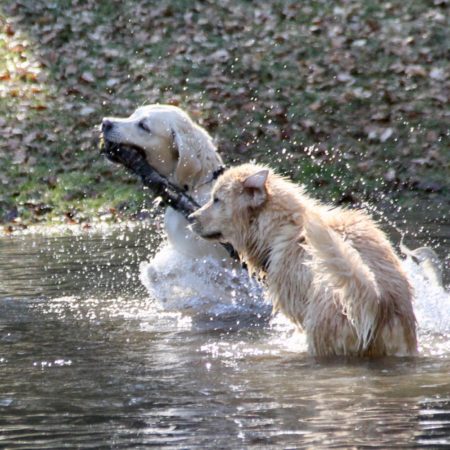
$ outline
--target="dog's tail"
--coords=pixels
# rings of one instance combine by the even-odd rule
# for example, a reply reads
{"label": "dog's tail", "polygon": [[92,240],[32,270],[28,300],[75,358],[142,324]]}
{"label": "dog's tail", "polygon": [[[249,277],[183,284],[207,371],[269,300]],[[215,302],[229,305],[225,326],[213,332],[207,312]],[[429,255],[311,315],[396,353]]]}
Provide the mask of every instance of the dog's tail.
{"label": "dog's tail", "polygon": [[363,260],[358,252],[336,232],[325,225],[320,218],[316,216],[309,219],[305,224],[306,240],[308,244],[308,250],[312,256],[312,263],[314,271],[318,275],[317,280],[321,288],[328,286],[340,293],[340,301],[348,318],[355,328],[360,345],[361,350],[367,349],[372,341],[377,330],[377,319],[380,307],[380,294],[374,274]]}

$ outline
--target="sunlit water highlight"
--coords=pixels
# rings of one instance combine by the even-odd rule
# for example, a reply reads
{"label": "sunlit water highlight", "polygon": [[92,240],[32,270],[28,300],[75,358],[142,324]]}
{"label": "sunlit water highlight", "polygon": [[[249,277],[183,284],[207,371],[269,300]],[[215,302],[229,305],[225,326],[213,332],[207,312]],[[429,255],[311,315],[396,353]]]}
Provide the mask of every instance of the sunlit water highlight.
{"label": "sunlit water highlight", "polygon": [[450,297],[444,289],[429,282],[420,267],[408,258],[404,263],[417,293],[415,308],[419,324],[420,356],[416,358],[390,358],[374,361],[318,361],[308,356],[304,340],[282,316],[270,317],[270,306],[261,299],[261,289],[252,283],[243,295],[236,290],[243,280],[238,272],[224,273],[214,262],[192,264],[164,244],[158,252],[161,239],[144,226],[53,236],[31,235],[1,239],[0,247],[0,446],[6,448],[127,448],[150,445],[171,448],[308,448],[352,447],[447,448],[450,443]]}
{"label": "sunlit water highlight", "polygon": [[[213,258],[206,258],[201,261],[194,261],[176,251],[168,243],[156,255],[150,263],[142,263],[140,267],[140,277],[150,294],[165,311],[180,312],[184,314],[202,318],[235,316],[240,318],[256,317],[260,319],[269,317],[271,308],[260,286],[254,281],[248,279],[243,272],[223,269]],[[415,299],[414,307],[418,324],[420,347],[423,354],[441,354],[450,353],[450,294],[443,286],[436,284],[428,278],[427,274],[410,256],[403,260],[403,265],[414,289]],[[272,328],[276,330],[272,339],[280,343],[282,348],[295,351],[306,351],[305,341],[300,335],[287,339],[287,334],[293,334],[293,326],[281,316],[271,319]],[[227,349],[228,355],[231,349]]]}

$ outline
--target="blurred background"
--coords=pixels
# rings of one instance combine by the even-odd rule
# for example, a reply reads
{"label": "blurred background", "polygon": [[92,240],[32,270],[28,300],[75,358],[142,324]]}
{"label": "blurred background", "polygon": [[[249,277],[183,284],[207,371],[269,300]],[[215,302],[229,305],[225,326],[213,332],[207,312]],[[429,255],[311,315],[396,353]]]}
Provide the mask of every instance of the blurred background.
{"label": "blurred background", "polygon": [[104,160],[98,153],[98,124],[105,115],[129,116],[138,105],[167,102],[182,107],[214,137],[225,162],[232,164],[253,159],[271,164],[324,199],[344,204],[360,204],[367,201],[383,209],[418,210],[447,223],[450,202],[449,177],[450,17],[448,0],[336,1],[217,1],[160,0],[122,1],[66,0],[2,1],[0,7],[0,221],[7,232],[38,222],[88,223],[98,217],[113,221],[144,216],[151,200],[134,178]]}

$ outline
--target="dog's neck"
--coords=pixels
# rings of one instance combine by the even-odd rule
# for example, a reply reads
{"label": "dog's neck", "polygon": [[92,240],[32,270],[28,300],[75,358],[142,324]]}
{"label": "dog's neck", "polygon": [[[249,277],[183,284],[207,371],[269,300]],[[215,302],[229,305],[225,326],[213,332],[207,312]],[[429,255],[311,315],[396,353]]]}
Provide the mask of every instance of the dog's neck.
{"label": "dog's neck", "polygon": [[204,205],[209,199],[210,193],[215,182],[220,175],[224,172],[225,168],[219,155],[216,152],[214,161],[212,157],[209,161],[209,166],[205,167],[202,174],[197,181],[193,187],[185,186],[184,187],[186,190],[200,205]]}
{"label": "dog's neck", "polygon": [[203,182],[199,182],[197,185],[197,189],[203,186],[207,185],[212,185],[217,179],[226,169],[227,168],[223,165],[222,165],[217,168],[217,169],[213,170],[211,174],[207,173]]}
{"label": "dog's neck", "polygon": [[265,277],[270,270],[271,266],[274,262],[274,256],[282,252],[283,249],[293,245],[296,242],[301,243],[304,241],[303,232],[303,226],[299,223],[282,220],[273,220],[272,225],[268,226],[264,216],[267,214],[262,213],[252,226],[247,238],[246,248],[244,252],[250,269],[258,273],[260,277]]}
{"label": "dog's neck", "polygon": [[186,191],[201,205],[204,205],[209,199],[211,191],[215,182],[220,175],[224,172],[225,166],[221,165],[211,172],[207,172],[202,181],[196,184],[196,185],[192,190],[187,187]]}
{"label": "dog's neck", "polygon": [[249,213],[246,224],[242,225],[237,242],[238,251],[242,254],[250,269],[261,277],[265,277],[270,270],[270,266],[274,263],[274,256],[282,254],[297,243],[298,251],[303,251],[301,246],[305,240],[303,225],[306,214],[316,207],[316,203],[299,188],[292,189],[292,185],[278,179],[276,184],[271,186],[270,193],[266,202],[260,209]]}

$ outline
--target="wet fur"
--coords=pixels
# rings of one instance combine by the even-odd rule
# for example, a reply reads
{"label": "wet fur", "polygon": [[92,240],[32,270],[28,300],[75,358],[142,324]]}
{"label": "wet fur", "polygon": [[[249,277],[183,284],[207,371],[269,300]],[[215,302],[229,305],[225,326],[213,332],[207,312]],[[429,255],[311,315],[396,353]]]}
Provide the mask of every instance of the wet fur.
{"label": "wet fur", "polygon": [[[201,127],[192,121],[187,113],[175,106],[154,104],[138,108],[131,116],[125,118],[107,117],[103,119],[103,132],[106,139],[116,143],[130,144],[138,147],[144,151],[149,164],[175,184],[183,188],[201,205],[207,201],[212,187],[212,175],[215,170],[222,165],[222,159],[218,153],[210,135]],[[165,229],[169,240],[175,249],[188,256],[199,258],[206,256],[212,256],[219,259],[227,259],[227,253],[219,246],[200,239],[187,228],[188,223],[183,216],[171,208],[167,208],[165,216]],[[107,122],[108,127],[104,126]]]}
{"label": "wet fur", "polygon": [[262,189],[245,187],[246,180],[265,169],[259,166],[245,165],[228,170],[219,179],[212,193],[213,199],[193,215],[196,221],[194,228],[199,234],[208,237],[221,232],[221,240],[230,242],[248,263],[250,269],[264,278],[275,311],[280,311],[306,332],[310,353],[319,356],[345,355],[358,356],[413,355],[417,352],[416,324],[412,306],[412,289],[398,259],[385,235],[365,212],[325,206],[308,196],[300,187],[270,171]]}

